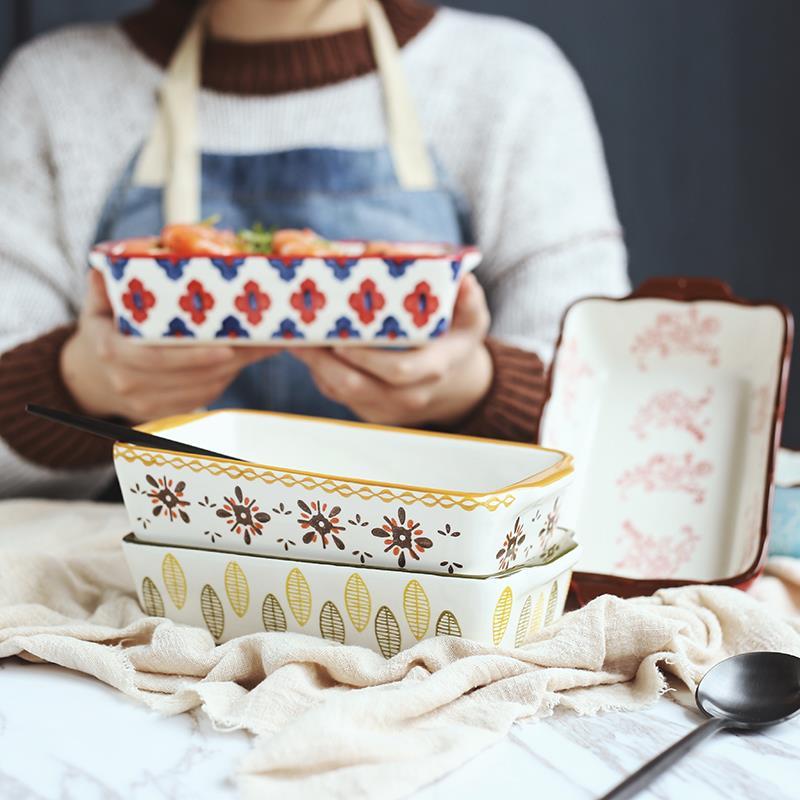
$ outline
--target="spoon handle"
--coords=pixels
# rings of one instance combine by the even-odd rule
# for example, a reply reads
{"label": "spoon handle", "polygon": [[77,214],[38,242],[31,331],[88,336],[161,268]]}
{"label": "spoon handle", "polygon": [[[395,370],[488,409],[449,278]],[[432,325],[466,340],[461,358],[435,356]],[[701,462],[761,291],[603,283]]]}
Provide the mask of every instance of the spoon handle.
{"label": "spoon handle", "polygon": [[80,415],[31,403],[26,405],[27,412],[36,416],[104,438],[129,444],[189,454],[236,461],[242,461],[240,459],[220,453],[151,434],[128,426],[97,418]]}
{"label": "spoon handle", "polygon": [[599,800],[626,800],[633,797],[659,775],[668,769],[698,743],[709,737],[727,726],[727,720],[715,717],[711,717],[681,739],[647,763],[604,796]]}

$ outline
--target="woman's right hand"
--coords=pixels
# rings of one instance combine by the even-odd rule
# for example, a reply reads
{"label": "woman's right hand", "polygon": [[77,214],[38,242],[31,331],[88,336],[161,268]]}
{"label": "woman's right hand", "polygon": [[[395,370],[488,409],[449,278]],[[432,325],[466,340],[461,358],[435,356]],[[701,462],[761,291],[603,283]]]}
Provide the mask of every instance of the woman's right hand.
{"label": "woman's right hand", "polygon": [[86,298],[75,333],[62,348],[60,364],[63,381],[77,403],[87,413],[99,416],[121,416],[135,423],[151,419],[189,412],[212,403],[234,379],[242,368],[277,352],[275,348],[212,346],[151,346],[134,342],[117,331],[102,277],[96,270],[91,270]]}

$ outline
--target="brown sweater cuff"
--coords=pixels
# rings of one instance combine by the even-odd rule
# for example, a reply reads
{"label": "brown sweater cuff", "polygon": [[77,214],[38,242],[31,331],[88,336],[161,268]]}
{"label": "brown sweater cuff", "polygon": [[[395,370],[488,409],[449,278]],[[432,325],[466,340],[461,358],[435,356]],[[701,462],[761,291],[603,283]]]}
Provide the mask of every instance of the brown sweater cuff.
{"label": "brown sweater cuff", "polygon": [[32,341],[24,343],[0,356],[0,435],[10,447],[26,460],[45,467],[62,469],[88,467],[111,462],[111,443],[107,441],[25,414],[25,403],[32,402],[77,413],[82,413],[61,378],[60,357],[62,348],[75,329],[74,324],[54,330]]}
{"label": "brown sweater cuff", "polygon": [[532,443],[537,440],[539,423],[545,397],[545,367],[536,354],[516,348],[490,338],[486,344],[493,362],[494,372],[492,383],[487,394],[481,403],[465,421],[458,426],[456,432],[473,436]]}

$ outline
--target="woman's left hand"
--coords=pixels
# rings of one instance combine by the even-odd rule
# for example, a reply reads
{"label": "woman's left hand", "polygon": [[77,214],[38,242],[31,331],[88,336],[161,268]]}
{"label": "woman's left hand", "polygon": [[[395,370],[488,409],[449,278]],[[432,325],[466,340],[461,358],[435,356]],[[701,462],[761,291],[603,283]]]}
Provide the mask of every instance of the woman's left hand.
{"label": "woman's left hand", "polygon": [[462,280],[456,302],[451,329],[441,337],[420,348],[400,351],[352,346],[336,348],[296,348],[292,354],[307,364],[320,391],[330,399],[345,405],[366,422],[406,426],[430,424],[448,425],[456,423],[470,413],[488,392],[493,376],[492,361],[484,342],[489,328],[490,317],[484,293],[475,277],[469,274]]}

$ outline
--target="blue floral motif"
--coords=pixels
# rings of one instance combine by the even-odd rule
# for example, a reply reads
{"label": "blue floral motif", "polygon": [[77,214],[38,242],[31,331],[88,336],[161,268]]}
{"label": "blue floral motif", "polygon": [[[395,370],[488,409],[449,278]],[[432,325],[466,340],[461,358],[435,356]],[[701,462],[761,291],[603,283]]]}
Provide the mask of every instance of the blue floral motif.
{"label": "blue floral motif", "polygon": [[272,334],[272,339],[304,339],[305,335],[297,327],[296,323],[291,318],[282,319],[278,329]]}
{"label": "blue floral motif", "polygon": [[448,331],[448,322],[446,318],[442,317],[437,323],[434,329],[430,334],[431,339],[439,337]]}
{"label": "blue floral motif", "polygon": [[325,335],[327,339],[360,339],[362,334],[354,327],[350,319],[345,316],[341,316],[335,322],[335,327]]}
{"label": "blue floral motif", "polygon": [[221,327],[215,334],[215,338],[250,338],[250,335],[235,316],[229,315],[223,319]]}
{"label": "blue floral motif", "polygon": [[141,337],[141,332],[136,328],[124,317],[120,316],[118,320],[118,329],[122,335],[132,337]]}
{"label": "blue floral motif", "polygon": [[129,261],[128,257],[117,257],[109,255],[107,257],[107,263],[112,276],[116,280],[121,280],[123,277],[125,269]]}
{"label": "blue floral motif", "polygon": [[403,276],[409,267],[416,263],[416,259],[403,259],[383,258],[388,267],[390,276],[395,278]]}
{"label": "blue floral motif", "polygon": [[184,321],[178,317],[174,317],[169,323],[168,328],[163,335],[167,337],[184,338],[195,338],[195,333],[188,327]]}
{"label": "blue floral motif", "polygon": [[277,270],[281,279],[287,282],[293,280],[295,277],[297,268],[302,265],[304,259],[293,259],[286,261],[280,259],[274,258],[269,260],[270,265]]}
{"label": "blue floral motif", "polygon": [[462,262],[459,258],[458,260],[452,260],[450,264],[452,275],[453,282],[457,280],[461,270]]}
{"label": "blue floral motif", "polygon": [[342,259],[324,258],[324,263],[333,270],[334,277],[338,280],[343,281],[349,279],[352,268],[358,263],[358,259],[354,258]]}
{"label": "blue floral motif", "polygon": [[233,258],[229,259],[219,258],[215,258],[211,260],[212,265],[219,271],[222,278],[227,281],[232,281],[237,277],[239,269],[246,259],[242,258]]}
{"label": "blue floral motif", "polygon": [[380,337],[385,337],[390,339],[403,338],[407,338],[407,334],[401,327],[398,321],[394,316],[390,315],[385,318],[380,329],[375,336]]}
{"label": "blue floral motif", "polygon": [[163,269],[170,280],[178,280],[182,278],[184,269],[190,259],[178,259],[174,260],[163,258],[161,259],[156,259],[157,264]]}

